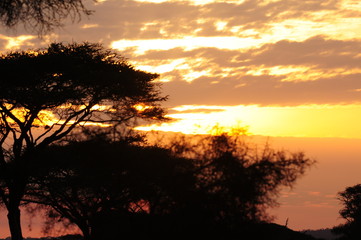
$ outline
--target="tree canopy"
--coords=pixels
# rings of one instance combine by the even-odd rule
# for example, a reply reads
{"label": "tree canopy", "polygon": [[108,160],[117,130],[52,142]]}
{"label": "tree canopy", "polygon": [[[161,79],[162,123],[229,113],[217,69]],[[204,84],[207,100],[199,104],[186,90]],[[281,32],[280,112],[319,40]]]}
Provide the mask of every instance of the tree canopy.
{"label": "tree canopy", "polygon": [[114,127],[126,124],[135,119],[163,119],[164,112],[159,104],[167,98],[160,96],[159,85],[153,82],[159,75],[137,70],[116,52],[105,49],[99,44],[86,43],[78,44],[71,44],[53,43],[46,49],[13,52],[0,56],[0,69],[2,76],[0,84],[0,170],[2,183],[0,190],[0,195],[9,212],[9,221],[13,240],[21,239],[19,204],[26,189],[29,168],[36,152],[52,143],[61,139],[69,134],[77,128],[97,124]]}
{"label": "tree canopy", "polygon": [[41,33],[51,30],[55,27],[61,27],[63,19],[70,17],[73,21],[77,18],[80,19],[82,14],[86,15],[90,15],[92,12],[84,7],[83,0],[2,0],[0,3],[0,20],[6,27],[14,27],[21,23],[26,27]]}
{"label": "tree canopy", "polygon": [[[125,122],[136,117],[158,119],[163,118],[163,111],[158,104],[166,98],[161,97],[158,87],[153,81],[158,75],[136,70],[115,52],[104,49],[101,45],[88,43],[66,45],[58,43],[50,45],[48,49],[43,50],[14,52],[0,57],[0,70],[2,74],[0,85],[1,143],[5,141],[11,133],[14,140],[21,150],[24,140],[27,145],[47,144],[59,139],[68,133],[77,125],[89,123],[108,124]],[[35,137],[32,131],[40,129],[44,130],[41,135]]]}

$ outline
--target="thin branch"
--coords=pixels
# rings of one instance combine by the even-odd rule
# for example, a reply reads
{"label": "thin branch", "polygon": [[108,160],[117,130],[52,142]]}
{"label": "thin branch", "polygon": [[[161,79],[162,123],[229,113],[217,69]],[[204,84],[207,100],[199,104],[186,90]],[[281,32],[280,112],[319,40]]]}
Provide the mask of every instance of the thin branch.
{"label": "thin branch", "polygon": [[[60,139],[65,136],[73,130],[79,123],[83,121],[86,116],[90,114],[89,110],[90,110],[91,107],[88,106],[88,107],[81,110],[82,111],[77,112],[72,115],[68,117],[58,130],[56,130],[53,134],[46,138],[40,143],[38,145],[39,147],[48,145],[49,144],[55,141]],[[76,120],[65,130],[64,130],[67,125],[74,117],[78,117],[80,114],[84,114]]]}
{"label": "thin branch", "polygon": [[51,125],[49,128],[45,129],[45,131],[36,138],[34,144],[35,142],[35,146],[39,140],[43,137],[47,135],[47,134],[53,130],[54,126],[56,126],[59,121],[60,123],[60,120],[58,120],[58,122]]}
{"label": "thin branch", "polygon": [[0,107],[3,112],[8,116],[17,124],[18,124],[19,128],[23,129],[24,125],[24,123],[19,120],[11,111],[1,104]]}

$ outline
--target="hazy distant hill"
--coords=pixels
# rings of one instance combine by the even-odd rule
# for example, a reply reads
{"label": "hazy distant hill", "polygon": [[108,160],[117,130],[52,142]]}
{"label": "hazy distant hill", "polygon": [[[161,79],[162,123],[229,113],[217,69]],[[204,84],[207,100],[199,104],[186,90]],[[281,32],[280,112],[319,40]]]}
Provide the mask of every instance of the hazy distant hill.
{"label": "hazy distant hill", "polygon": [[337,237],[340,237],[332,233],[331,230],[332,229],[321,229],[317,230],[308,230],[300,231],[306,234],[310,235],[316,238],[327,240],[332,240],[337,239]]}
{"label": "hazy distant hill", "polygon": [[279,225],[277,224],[271,223],[269,224],[266,223],[262,224],[254,225],[254,227],[249,229],[245,232],[247,239],[254,239],[275,240],[291,240],[289,239],[296,240],[317,240],[313,236],[305,234],[301,232],[294,231],[284,226]]}

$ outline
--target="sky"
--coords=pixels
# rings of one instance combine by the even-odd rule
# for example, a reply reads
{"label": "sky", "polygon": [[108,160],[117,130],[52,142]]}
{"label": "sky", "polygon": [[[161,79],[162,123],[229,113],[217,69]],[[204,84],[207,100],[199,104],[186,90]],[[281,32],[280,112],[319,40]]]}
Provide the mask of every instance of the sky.
{"label": "sky", "polygon": [[[172,131],[187,133],[206,133],[216,124],[228,128],[239,126],[247,128],[250,135],[270,136],[276,146],[304,151],[318,161],[318,165],[302,178],[292,191],[280,195],[281,207],[273,211],[281,224],[289,214],[291,228],[297,229],[331,227],[340,221],[337,214],[340,207],[336,198],[338,192],[360,180],[355,169],[360,169],[361,163],[361,49],[361,3],[357,0],[233,0],[226,1],[214,0],[104,0],[96,2],[85,1],[87,8],[95,11],[93,15],[74,22],[68,21],[60,28],[39,38],[36,34],[21,28],[11,29],[0,28],[0,51],[7,52],[12,50],[45,47],[51,42],[101,42],[105,47],[116,49],[138,69],[161,74],[157,81],[162,84],[162,93],[170,97],[164,104],[174,121],[159,125],[143,126],[138,129]],[[312,217],[305,215],[306,211],[319,215]]]}
{"label": "sky", "polygon": [[162,74],[158,80],[163,83],[162,92],[170,97],[165,105],[169,110],[169,115],[179,121],[146,128],[165,130],[180,131],[187,133],[205,133],[207,129],[217,123],[230,127],[236,124],[247,126],[252,134],[278,136],[361,138],[361,128],[358,123],[361,115],[361,84],[359,80],[361,73],[360,61],[361,5],[358,0],[339,0],[323,1],[315,0],[301,1],[285,0],[281,1],[273,0],[266,1],[251,0],[213,1],[209,0],[169,1],[164,0],[140,1],[106,0],[95,3],[86,0],[88,8],[95,11],[93,15],[78,22],[65,22],[63,29],[57,29],[40,39],[35,35],[20,29],[0,31],[0,49],[4,51],[21,48],[25,49],[45,46],[51,41],[76,42],[88,41],[103,43],[105,47],[117,48],[129,61],[139,69]]}

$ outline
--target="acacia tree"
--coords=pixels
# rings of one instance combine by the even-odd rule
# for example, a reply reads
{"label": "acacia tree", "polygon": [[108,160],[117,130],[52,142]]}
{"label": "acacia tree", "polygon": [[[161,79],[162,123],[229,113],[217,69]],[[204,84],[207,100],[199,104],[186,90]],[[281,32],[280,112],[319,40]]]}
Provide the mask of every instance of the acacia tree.
{"label": "acacia tree", "polygon": [[13,27],[21,23],[25,25],[25,27],[29,27],[36,30],[40,33],[51,30],[55,27],[59,27],[62,26],[62,20],[68,17],[72,18],[72,20],[79,18],[80,20],[82,14],[86,15],[90,15],[92,12],[85,8],[83,4],[83,0],[2,0],[0,3],[0,20],[6,27]]}
{"label": "acacia tree", "polygon": [[[97,136],[88,140],[72,142],[62,145],[53,145],[40,153],[37,158],[34,171],[30,181],[31,187],[24,200],[38,205],[29,205],[30,210],[45,209],[47,218],[45,225],[45,230],[50,230],[60,219],[67,226],[69,222],[78,226],[86,240],[95,239],[118,239],[121,234],[129,233],[136,239],[138,234],[149,236],[161,227],[155,223],[156,219],[173,212],[181,207],[182,199],[194,197],[194,178],[192,170],[193,163],[187,159],[175,157],[169,150],[163,148],[147,146],[141,146],[128,139],[117,141],[113,141]],[[144,225],[150,225],[150,220],[153,227],[146,229]],[[48,159],[53,159],[49,163]]]}
{"label": "acacia tree", "polygon": [[105,49],[101,45],[88,43],[66,45],[59,43],[53,43],[46,49],[40,50],[13,52],[0,57],[0,70],[2,74],[0,85],[0,170],[1,181],[0,196],[8,211],[8,218],[12,240],[22,239],[19,205],[26,189],[30,166],[37,151],[63,138],[73,131],[78,127],[85,127],[89,124],[115,125],[125,123],[137,118],[150,119],[163,119],[164,112],[159,104],[166,99],[160,96],[159,86],[152,81],[159,76],[137,70],[123,59],[118,53]]}

